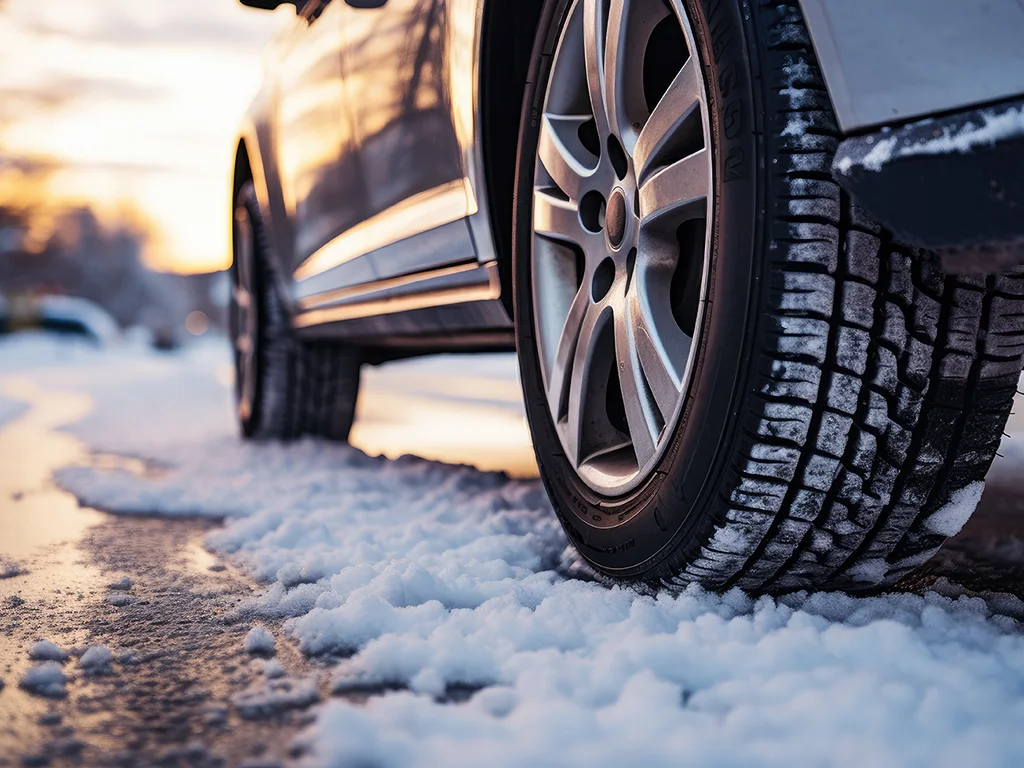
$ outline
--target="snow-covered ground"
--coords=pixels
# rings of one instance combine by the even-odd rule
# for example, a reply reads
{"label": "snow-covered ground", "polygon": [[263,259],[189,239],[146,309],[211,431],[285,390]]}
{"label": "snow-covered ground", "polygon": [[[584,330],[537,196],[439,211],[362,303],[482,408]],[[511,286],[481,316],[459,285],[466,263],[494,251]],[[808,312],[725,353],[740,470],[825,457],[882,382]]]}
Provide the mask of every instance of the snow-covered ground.
{"label": "snow-covered ground", "polygon": [[7,422],[12,420],[20,416],[27,410],[27,406],[21,402],[0,398],[0,426]]}
{"label": "snow-covered ground", "polygon": [[[265,583],[265,590],[245,606],[255,618],[278,619],[305,652],[332,660],[335,697],[316,708],[316,721],[301,738],[309,765],[838,765],[1017,766],[1024,751],[1024,605],[1014,597],[968,596],[946,583],[941,594],[895,594],[861,599],[830,593],[753,599],[736,590],[720,597],[692,588],[684,593],[644,596],[582,578],[538,482],[412,458],[372,458],[353,448],[306,442],[286,446],[245,444],[237,439],[231,413],[230,372],[224,348],[209,343],[169,357],[131,349],[101,351],[62,347],[38,336],[0,342],[0,395],[10,399],[24,386],[86,393],[96,401],[92,414],[69,428],[95,451],[142,459],[135,463],[101,462],[58,470],[56,480],[88,505],[123,514],[201,515],[226,519],[207,541]],[[521,413],[507,395],[515,373],[509,357],[490,356],[459,361],[460,376],[491,381],[451,410],[489,408],[515,421]],[[400,363],[398,379],[409,388],[457,364],[447,359]],[[347,695],[371,691],[365,703]]]}

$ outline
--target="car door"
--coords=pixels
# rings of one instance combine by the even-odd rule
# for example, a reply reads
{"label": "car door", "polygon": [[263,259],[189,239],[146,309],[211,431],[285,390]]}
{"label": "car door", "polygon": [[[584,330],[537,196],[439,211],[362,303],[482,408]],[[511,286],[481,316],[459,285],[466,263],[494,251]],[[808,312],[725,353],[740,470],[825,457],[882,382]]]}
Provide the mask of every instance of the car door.
{"label": "car door", "polygon": [[473,248],[464,219],[469,211],[464,165],[448,95],[448,0],[388,0],[382,7],[373,9],[346,8],[344,24],[349,92],[362,169],[367,181],[364,231],[380,230],[381,238],[369,238],[382,248],[374,256],[374,267],[380,277],[404,275],[474,258]]}
{"label": "car door", "polygon": [[[292,245],[291,268],[297,269],[337,236],[365,217],[365,192],[350,113],[347,107],[343,66],[343,12],[346,6],[343,0],[308,0],[297,5],[298,14],[294,27],[280,40],[281,49],[276,57],[278,64],[277,142],[283,199],[289,224]],[[333,273],[327,287],[335,288],[372,280],[374,275],[364,262]],[[318,292],[324,288],[317,280],[306,281],[300,269],[297,273],[299,297]]]}

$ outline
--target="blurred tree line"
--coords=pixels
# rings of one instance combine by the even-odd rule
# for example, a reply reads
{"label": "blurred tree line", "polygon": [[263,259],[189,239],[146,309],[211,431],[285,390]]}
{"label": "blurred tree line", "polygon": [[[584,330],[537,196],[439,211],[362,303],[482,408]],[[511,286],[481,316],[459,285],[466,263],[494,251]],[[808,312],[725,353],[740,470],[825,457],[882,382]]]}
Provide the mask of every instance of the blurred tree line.
{"label": "blurred tree line", "polygon": [[197,310],[206,314],[215,327],[222,325],[223,301],[226,297],[226,276],[222,273],[199,275],[179,275],[152,271],[142,260],[148,234],[143,224],[125,217],[112,222],[102,218],[88,205],[57,205],[47,198],[45,183],[33,169],[17,168],[0,160],[0,204],[0,293],[8,295],[57,293],[83,297],[101,305],[123,327],[143,326],[158,334],[182,338],[188,314]]}

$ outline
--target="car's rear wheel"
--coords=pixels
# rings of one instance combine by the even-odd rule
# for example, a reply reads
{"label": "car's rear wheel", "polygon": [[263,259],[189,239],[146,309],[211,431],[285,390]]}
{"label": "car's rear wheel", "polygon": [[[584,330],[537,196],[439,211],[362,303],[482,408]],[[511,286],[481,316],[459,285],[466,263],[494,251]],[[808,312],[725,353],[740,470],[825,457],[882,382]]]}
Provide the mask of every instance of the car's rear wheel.
{"label": "car's rear wheel", "polygon": [[694,0],[548,0],[536,43],[521,129],[514,232],[517,342],[527,410],[541,473],[568,535],[584,557],[603,574],[641,581],[779,590],[805,586],[868,587],[892,582],[930,556],[973,512],[1010,408],[1024,353],[1024,279],[1017,277],[955,277],[942,274],[933,256],[900,246],[849,202],[829,174],[839,132],[798,8],[791,3],[698,2]]}
{"label": "car's rear wheel", "polygon": [[354,418],[362,357],[358,350],[330,342],[303,342],[294,336],[272,272],[272,263],[268,256],[268,242],[253,184],[247,181],[236,196],[233,235],[232,295],[229,320],[234,344],[237,412],[242,435],[247,438],[293,439],[306,435],[346,441]]}

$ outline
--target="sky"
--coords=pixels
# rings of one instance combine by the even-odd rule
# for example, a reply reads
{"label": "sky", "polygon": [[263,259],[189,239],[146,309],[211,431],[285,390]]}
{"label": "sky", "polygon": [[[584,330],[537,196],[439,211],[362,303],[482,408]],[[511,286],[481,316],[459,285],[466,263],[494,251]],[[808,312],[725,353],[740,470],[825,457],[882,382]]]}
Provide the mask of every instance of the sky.
{"label": "sky", "polygon": [[295,11],[288,5],[273,13],[249,9],[229,0],[0,0],[0,161],[25,163],[50,170],[48,192],[66,202],[91,204],[106,215],[130,218],[152,229],[146,259],[157,268],[181,272],[200,272],[223,268],[229,263],[230,169],[240,120],[260,85],[264,45]]}

